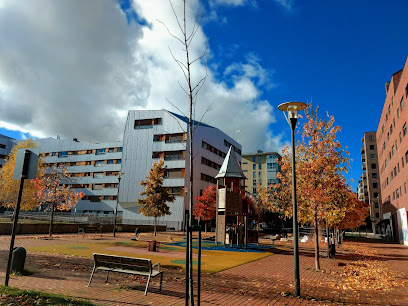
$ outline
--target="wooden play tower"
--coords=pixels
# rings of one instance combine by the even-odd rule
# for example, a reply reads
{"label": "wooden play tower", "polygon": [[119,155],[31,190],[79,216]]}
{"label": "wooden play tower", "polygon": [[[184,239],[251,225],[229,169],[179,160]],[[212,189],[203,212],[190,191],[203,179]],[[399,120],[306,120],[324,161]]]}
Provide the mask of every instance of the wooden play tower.
{"label": "wooden play tower", "polygon": [[250,201],[245,198],[245,180],[246,178],[236,157],[236,153],[231,146],[218,174],[215,178],[217,179],[217,194],[216,229],[216,235],[215,239],[216,243],[221,243],[225,245],[229,244],[230,246],[235,245],[241,247],[251,242],[258,242],[258,237],[257,232],[250,231],[248,227],[249,223],[250,209]]}

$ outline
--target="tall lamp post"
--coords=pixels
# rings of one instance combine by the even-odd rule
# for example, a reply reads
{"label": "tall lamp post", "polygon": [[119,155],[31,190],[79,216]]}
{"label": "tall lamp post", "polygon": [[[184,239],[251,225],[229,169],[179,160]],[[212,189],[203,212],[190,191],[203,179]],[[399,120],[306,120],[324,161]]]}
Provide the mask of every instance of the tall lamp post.
{"label": "tall lamp post", "polygon": [[120,172],[118,174],[118,193],[117,198],[115,211],[114,216],[114,220],[113,237],[117,236],[116,235],[116,232],[117,218],[118,204],[119,200],[119,196],[120,184],[121,178],[124,173]]}
{"label": "tall lamp post", "polygon": [[295,296],[300,297],[300,286],[299,263],[299,257],[298,242],[299,234],[297,212],[296,187],[295,155],[295,130],[298,117],[298,111],[305,109],[308,106],[302,102],[286,102],[278,106],[278,109],[284,112],[288,112],[288,117],[286,118],[291,128],[292,154],[292,186],[293,216],[293,225],[294,247],[294,265],[295,287]]}

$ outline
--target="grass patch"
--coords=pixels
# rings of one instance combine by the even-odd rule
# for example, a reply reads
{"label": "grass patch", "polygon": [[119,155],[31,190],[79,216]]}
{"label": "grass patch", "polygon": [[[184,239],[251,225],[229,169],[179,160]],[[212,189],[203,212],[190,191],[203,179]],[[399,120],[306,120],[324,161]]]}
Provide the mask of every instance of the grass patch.
{"label": "grass patch", "polygon": [[[133,241],[128,243],[105,242],[69,245],[53,245],[27,248],[28,251],[52,253],[92,258],[94,253],[99,253],[112,255],[151,259],[153,263],[160,263],[163,267],[174,268],[175,266],[184,269],[186,265],[182,263],[178,264],[174,263],[175,260],[181,260],[185,259],[185,248],[181,246],[169,246],[173,249],[167,249],[167,245],[161,250],[164,252],[150,252],[146,255],[147,241]],[[201,267],[203,273],[215,273],[272,255],[274,254],[270,252],[244,252],[209,250],[202,250]],[[193,249],[194,254],[197,254],[197,250]],[[166,254],[166,252],[171,252],[175,255],[170,254]]]}
{"label": "grass patch", "polygon": [[60,295],[43,293],[35,291],[27,290],[21,290],[15,287],[10,287],[0,286],[0,304],[3,305],[73,305],[90,306],[95,305],[87,301],[82,301],[69,298]]}

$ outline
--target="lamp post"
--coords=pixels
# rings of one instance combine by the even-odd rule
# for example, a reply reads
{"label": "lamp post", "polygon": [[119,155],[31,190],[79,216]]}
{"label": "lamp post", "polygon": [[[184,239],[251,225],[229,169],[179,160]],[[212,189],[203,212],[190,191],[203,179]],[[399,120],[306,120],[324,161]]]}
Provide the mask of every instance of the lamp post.
{"label": "lamp post", "polygon": [[117,219],[117,212],[118,208],[119,196],[120,184],[121,178],[124,173],[119,172],[118,175],[118,193],[117,198],[115,211],[114,216],[114,220],[113,237],[117,236],[116,235],[116,231]]}
{"label": "lamp post", "polygon": [[286,102],[278,106],[278,109],[284,112],[288,112],[287,120],[291,128],[292,154],[292,190],[293,212],[293,225],[294,247],[294,265],[295,287],[295,296],[300,297],[300,287],[299,264],[299,257],[298,242],[299,234],[298,230],[297,211],[296,188],[296,182],[295,159],[295,130],[298,117],[298,111],[305,109],[308,106],[302,102]]}

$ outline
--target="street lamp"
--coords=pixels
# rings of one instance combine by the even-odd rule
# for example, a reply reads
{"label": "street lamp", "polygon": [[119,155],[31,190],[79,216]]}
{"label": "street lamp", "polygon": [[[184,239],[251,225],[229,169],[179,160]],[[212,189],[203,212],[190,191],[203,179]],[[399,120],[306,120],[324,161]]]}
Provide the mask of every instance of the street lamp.
{"label": "street lamp", "polygon": [[116,205],[114,216],[114,220],[113,237],[117,236],[116,235],[116,230],[117,218],[118,204],[119,200],[119,196],[120,184],[121,178],[124,173],[119,172],[118,175],[118,191]]}
{"label": "street lamp", "polygon": [[295,130],[298,117],[298,111],[305,109],[307,106],[307,104],[300,102],[286,102],[278,106],[278,109],[284,112],[288,112],[288,117],[285,116],[291,128],[292,133],[291,137],[292,143],[292,185],[293,215],[293,225],[294,247],[295,288],[295,296],[300,297],[300,287],[299,264],[299,257],[298,242],[299,234],[298,229],[297,212],[296,189],[296,183],[295,160]]}

